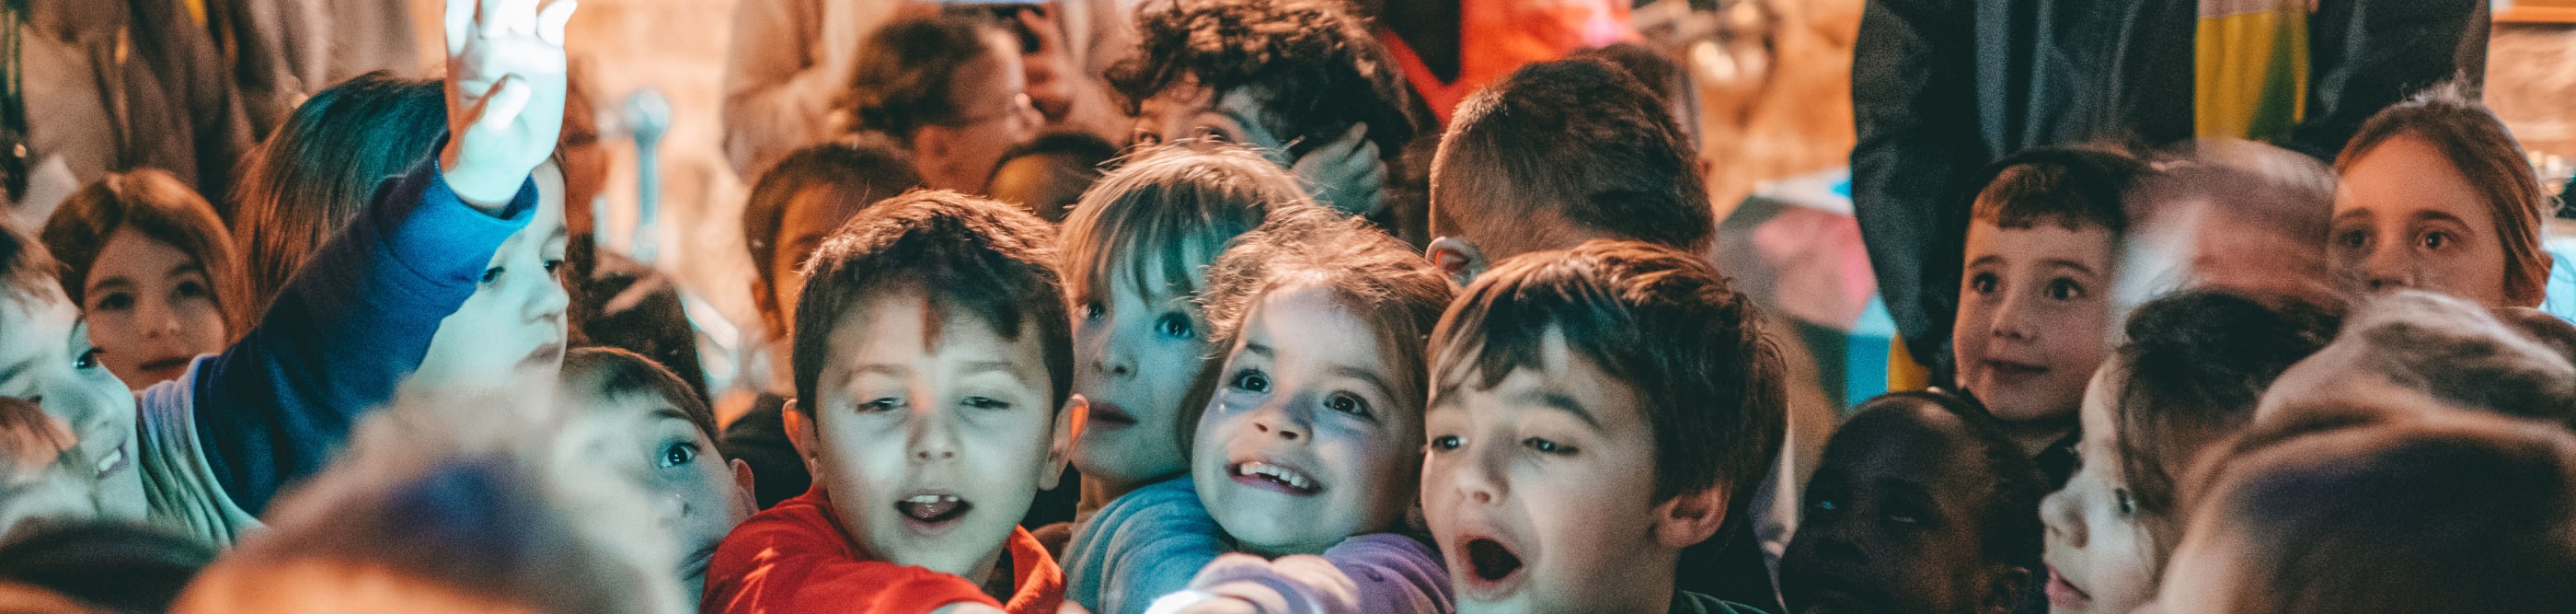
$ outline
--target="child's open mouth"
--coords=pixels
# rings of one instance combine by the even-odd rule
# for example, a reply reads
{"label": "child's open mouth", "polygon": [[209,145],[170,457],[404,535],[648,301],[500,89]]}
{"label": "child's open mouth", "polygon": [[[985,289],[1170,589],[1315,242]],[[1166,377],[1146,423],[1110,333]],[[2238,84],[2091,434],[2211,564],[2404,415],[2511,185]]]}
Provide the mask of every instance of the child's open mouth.
{"label": "child's open mouth", "polygon": [[1233,466],[1231,473],[1237,482],[1252,486],[1297,496],[1311,496],[1320,492],[1320,485],[1303,473],[1289,468],[1262,462],[1247,462]]}
{"label": "child's open mouth", "polygon": [[955,495],[937,494],[923,494],[909,497],[894,504],[898,511],[911,520],[917,523],[934,527],[945,524],[963,517],[972,510],[972,504]]}
{"label": "child's open mouth", "polygon": [[1466,554],[1465,558],[1474,577],[1485,584],[1498,584],[1510,578],[1522,569],[1523,565],[1520,559],[1505,546],[1495,540],[1479,538],[1471,540],[1465,546]]}
{"label": "child's open mouth", "polygon": [[129,465],[129,460],[126,446],[121,444],[102,455],[96,462],[95,469],[100,477],[107,476],[125,468]]}

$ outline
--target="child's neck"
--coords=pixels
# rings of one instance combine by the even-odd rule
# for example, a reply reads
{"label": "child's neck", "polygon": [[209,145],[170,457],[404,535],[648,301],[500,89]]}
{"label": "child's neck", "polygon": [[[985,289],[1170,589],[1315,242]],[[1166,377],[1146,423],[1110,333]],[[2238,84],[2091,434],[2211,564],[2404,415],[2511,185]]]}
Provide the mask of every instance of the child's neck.
{"label": "child's neck", "polygon": [[1010,603],[1016,592],[1016,581],[1010,549],[1006,546],[999,552],[991,566],[985,568],[981,578],[967,578],[977,583],[984,593],[1002,603]]}
{"label": "child's neck", "polygon": [[2028,456],[2036,456],[2072,432],[2077,427],[2077,415],[2069,411],[2065,416],[2022,421],[2002,421],[2004,433]]}

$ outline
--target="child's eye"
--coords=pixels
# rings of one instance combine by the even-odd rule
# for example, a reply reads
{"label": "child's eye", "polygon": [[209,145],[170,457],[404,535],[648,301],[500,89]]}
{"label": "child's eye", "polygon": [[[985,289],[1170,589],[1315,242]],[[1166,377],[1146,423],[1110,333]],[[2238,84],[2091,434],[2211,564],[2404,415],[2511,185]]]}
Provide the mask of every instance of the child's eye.
{"label": "child's eye", "polygon": [[964,404],[970,408],[990,410],[1004,410],[1013,407],[1010,403],[989,397],[973,396],[964,400]]}
{"label": "child's eye", "polygon": [[1164,336],[1176,339],[1189,339],[1194,337],[1194,328],[1189,319],[1184,315],[1176,313],[1166,313],[1155,321],[1156,331]]}
{"label": "child's eye", "polygon": [[1151,146],[1160,144],[1162,140],[1158,132],[1140,127],[1133,132],[1131,140],[1133,146]]}
{"label": "child's eye", "polygon": [[544,261],[544,269],[550,274],[557,274],[564,263],[563,259],[548,259]]}
{"label": "child's eye", "polygon": [[2045,289],[2046,294],[2050,299],[2064,301],[2083,298],[2087,293],[2081,284],[2069,278],[2057,278],[2050,281]]}
{"label": "child's eye", "polygon": [[1462,438],[1452,435],[1444,435],[1432,438],[1428,446],[1433,450],[1444,451],[1453,451],[1459,449],[1463,444]]}
{"label": "child's eye", "polygon": [[1247,370],[1236,373],[1229,381],[1229,386],[1236,389],[1257,393],[1265,393],[1269,391],[1270,385],[1266,375],[1256,370]]}
{"label": "child's eye", "polygon": [[861,413],[870,413],[889,412],[894,410],[901,404],[897,398],[887,397],[867,401],[859,404],[855,409]]}
{"label": "child's eye", "polygon": [[2115,488],[2114,493],[2114,500],[2116,509],[2123,518],[2133,518],[2137,517],[2138,507],[2137,502],[2132,493],[2124,488]]}
{"label": "child's eye", "polygon": [[105,351],[95,348],[90,348],[78,355],[75,359],[74,364],[75,368],[84,370],[100,368],[102,364],[100,358]]}
{"label": "child's eye", "polygon": [[1356,395],[1345,392],[1339,392],[1329,395],[1324,401],[1324,405],[1327,409],[1364,418],[1373,418],[1373,412],[1368,402]]}
{"label": "child's eye", "polygon": [[2456,243],[2459,239],[2452,233],[2436,231],[2425,233],[2420,240],[2421,246],[2428,250],[2438,250],[2446,248]]}
{"label": "child's eye", "polygon": [[667,468],[689,464],[701,453],[701,449],[694,443],[680,442],[667,445],[658,457],[660,467]]}
{"label": "child's eye", "polygon": [[1838,512],[1842,504],[1835,500],[1827,498],[1817,498],[1811,502],[1809,506],[1814,513],[1829,513]]}
{"label": "child's eye", "polygon": [[482,275],[480,279],[480,283],[485,284],[495,283],[504,272],[505,267],[490,267]]}
{"label": "child's eye", "polygon": [[132,294],[121,292],[106,295],[98,298],[94,310],[109,311],[125,311],[133,308],[135,300]]}
{"label": "child's eye", "polygon": [[1522,444],[1542,454],[1561,455],[1571,455],[1577,451],[1573,446],[1561,444],[1542,438],[1532,437],[1523,440]]}
{"label": "child's eye", "polygon": [[1083,317],[1089,320],[1097,320],[1104,314],[1104,308],[1099,302],[1086,302],[1081,306]]}
{"label": "child's eye", "polygon": [[192,280],[182,282],[176,286],[175,291],[176,295],[183,298],[199,298],[208,296],[212,294],[204,283]]}
{"label": "child's eye", "polygon": [[1998,280],[1996,276],[1991,273],[1978,273],[1970,277],[1969,282],[1970,289],[1974,292],[1980,294],[1989,294],[1995,291]]}
{"label": "child's eye", "polygon": [[1200,125],[1194,128],[1192,134],[1193,138],[1204,142],[1217,143],[1226,142],[1230,140],[1221,129],[1211,126]]}
{"label": "child's eye", "polygon": [[2357,250],[2365,248],[2369,244],[2370,234],[2364,229],[2351,229],[2336,233],[2332,241],[2336,246],[2349,249]]}

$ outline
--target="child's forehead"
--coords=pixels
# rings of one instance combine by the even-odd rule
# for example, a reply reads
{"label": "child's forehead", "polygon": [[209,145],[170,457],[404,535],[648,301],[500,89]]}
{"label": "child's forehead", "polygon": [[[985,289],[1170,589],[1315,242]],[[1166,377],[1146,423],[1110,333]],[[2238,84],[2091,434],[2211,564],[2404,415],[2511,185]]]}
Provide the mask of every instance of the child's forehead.
{"label": "child's forehead", "polygon": [[842,323],[833,331],[826,358],[826,374],[837,370],[846,373],[897,367],[906,372],[933,365],[964,365],[969,372],[1004,371],[1020,376],[1030,386],[1047,382],[1041,327],[1024,313],[1017,332],[1005,335],[1000,330],[1004,326],[993,318],[960,305],[940,305],[918,291],[884,293],[853,303],[843,312]]}

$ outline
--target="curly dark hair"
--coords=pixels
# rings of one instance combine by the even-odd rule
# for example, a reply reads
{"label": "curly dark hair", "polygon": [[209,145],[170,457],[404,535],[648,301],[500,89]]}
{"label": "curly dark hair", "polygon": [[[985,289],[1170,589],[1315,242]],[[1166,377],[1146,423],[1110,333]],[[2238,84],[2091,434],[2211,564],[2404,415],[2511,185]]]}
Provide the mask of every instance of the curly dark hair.
{"label": "curly dark hair", "polygon": [[1130,115],[1139,112],[1143,101],[1172,88],[1203,87],[1215,98],[1241,89],[1253,93],[1275,125],[1270,128],[1286,142],[1290,159],[1334,140],[1354,123],[1367,123],[1368,137],[1391,165],[1424,125],[1413,104],[1411,94],[1388,53],[1370,33],[1364,21],[1331,0],[1157,0],[1138,8],[1138,47],[1106,72],[1108,83],[1128,101]]}

